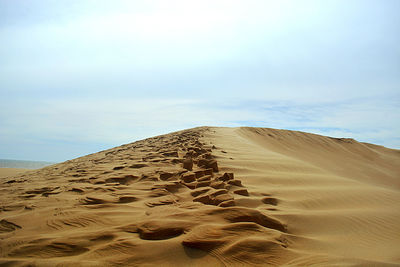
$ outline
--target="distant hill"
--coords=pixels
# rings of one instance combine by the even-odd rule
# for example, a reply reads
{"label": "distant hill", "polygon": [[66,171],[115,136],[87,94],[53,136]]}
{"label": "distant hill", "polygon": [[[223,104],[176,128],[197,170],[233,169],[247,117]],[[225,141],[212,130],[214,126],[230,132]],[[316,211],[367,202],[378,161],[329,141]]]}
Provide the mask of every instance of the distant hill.
{"label": "distant hill", "polygon": [[37,169],[54,164],[55,164],[55,162],[35,161],[14,160],[7,159],[0,159],[0,168],[14,168],[33,169]]}

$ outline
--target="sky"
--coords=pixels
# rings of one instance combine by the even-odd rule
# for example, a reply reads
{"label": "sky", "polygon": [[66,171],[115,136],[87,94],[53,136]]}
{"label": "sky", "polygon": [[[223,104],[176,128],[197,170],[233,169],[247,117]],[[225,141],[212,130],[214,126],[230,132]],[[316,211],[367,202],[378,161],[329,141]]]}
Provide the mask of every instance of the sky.
{"label": "sky", "polygon": [[124,1],[84,0],[0,0],[0,158],[59,162],[156,135],[198,126],[249,126],[296,130],[337,137],[345,137],[400,149],[400,1],[396,0],[236,0],[191,1],[163,0]]}

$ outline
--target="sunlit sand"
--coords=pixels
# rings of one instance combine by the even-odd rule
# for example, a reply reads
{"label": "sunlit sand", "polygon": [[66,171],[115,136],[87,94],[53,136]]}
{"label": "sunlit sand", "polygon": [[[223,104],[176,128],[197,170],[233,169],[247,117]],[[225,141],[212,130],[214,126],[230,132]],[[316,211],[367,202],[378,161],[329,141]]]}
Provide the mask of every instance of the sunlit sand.
{"label": "sunlit sand", "polygon": [[230,128],[200,127],[147,139],[40,169],[13,175],[9,173],[1,178],[0,247],[0,264],[7,266],[25,266],[29,264],[44,266],[66,265],[71,266],[221,266],[260,265],[327,266],[400,264],[399,252],[400,242],[400,151],[353,140],[333,138],[300,132],[259,128]]}

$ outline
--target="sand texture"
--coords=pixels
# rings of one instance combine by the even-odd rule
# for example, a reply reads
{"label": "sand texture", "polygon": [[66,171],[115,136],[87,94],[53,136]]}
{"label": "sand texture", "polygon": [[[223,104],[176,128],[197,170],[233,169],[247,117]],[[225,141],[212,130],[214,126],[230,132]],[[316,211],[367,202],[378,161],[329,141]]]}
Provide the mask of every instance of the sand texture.
{"label": "sand texture", "polygon": [[347,139],[333,138],[300,132],[262,128],[232,128],[200,127],[143,140],[40,169],[16,175],[0,178],[0,265],[9,266],[152,266],[278,266],[395,266],[400,264],[400,151]]}

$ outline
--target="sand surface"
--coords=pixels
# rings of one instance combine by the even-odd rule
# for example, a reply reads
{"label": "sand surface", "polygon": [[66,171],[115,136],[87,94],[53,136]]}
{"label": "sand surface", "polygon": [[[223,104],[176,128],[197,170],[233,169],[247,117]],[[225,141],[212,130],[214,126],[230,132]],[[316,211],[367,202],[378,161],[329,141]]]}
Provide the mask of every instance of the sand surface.
{"label": "sand surface", "polygon": [[29,169],[12,168],[0,168],[0,178],[4,178],[9,176],[13,176],[31,170]]}
{"label": "sand surface", "polygon": [[0,266],[24,266],[28,264],[43,266],[137,266],[241,266],[245,265],[328,266],[400,266],[400,151],[347,139],[340,139],[299,132],[259,128],[227,128],[201,127],[147,139],[40,169],[0,179]]}

